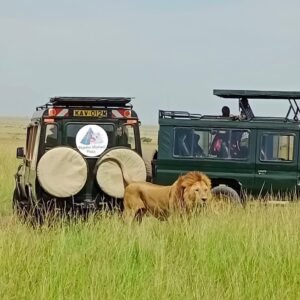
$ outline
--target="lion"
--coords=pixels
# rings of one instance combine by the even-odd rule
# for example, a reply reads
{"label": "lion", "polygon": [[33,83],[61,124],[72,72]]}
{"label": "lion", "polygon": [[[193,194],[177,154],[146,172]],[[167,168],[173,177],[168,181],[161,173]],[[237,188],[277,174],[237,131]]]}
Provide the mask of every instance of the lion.
{"label": "lion", "polygon": [[125,189],[124,198],[124,219],[131,223],[135,219],[140,222],[145,213],[149,213],[159,219],[164,220],[173,212],[189,212],[199,205],[203,205],[211,196],[211,180],[203,173],[197,171],[193,171],[179,177],[172,185],[166,186],[159,185],[146,182],[137,182],[129,183]]}

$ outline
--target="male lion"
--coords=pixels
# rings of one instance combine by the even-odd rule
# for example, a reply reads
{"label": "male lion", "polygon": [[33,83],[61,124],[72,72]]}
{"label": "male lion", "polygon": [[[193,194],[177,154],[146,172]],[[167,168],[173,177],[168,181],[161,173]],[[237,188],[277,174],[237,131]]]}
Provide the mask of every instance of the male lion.
{"label": "male lion", "polygon": [[124,217],[127,221],[131,221],[136,218],[140,221],[143,215],[148,212],[160,219],[166,219],[171,212],[188,212],[198,205],[202,205],[210,198],[211,182],[207,176],[201,172],[193,171],[181,176],[170,186],[163,186],[145,182],[135,182],[131,183],[125,188],[124,201]]}

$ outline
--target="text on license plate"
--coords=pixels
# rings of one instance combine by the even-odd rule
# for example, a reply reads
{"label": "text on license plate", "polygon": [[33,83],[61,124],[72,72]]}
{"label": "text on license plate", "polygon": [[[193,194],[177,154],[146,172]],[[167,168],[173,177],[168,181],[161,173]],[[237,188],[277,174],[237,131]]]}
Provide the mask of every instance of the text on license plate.
{"label": "text on license plate", "polygon": [[73,112],[73,116],[76,117],[107,117],[107,111],[105,110],[74,110]]}

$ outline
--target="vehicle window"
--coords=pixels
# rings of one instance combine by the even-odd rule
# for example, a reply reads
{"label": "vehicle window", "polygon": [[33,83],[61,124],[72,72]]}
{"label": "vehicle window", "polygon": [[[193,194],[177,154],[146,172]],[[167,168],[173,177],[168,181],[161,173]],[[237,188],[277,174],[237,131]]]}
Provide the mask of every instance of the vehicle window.
{"label": "vehicle window", "polygon": [[30,148],[32,137],[32,127],[27,127],[27,131],[26,144],[26,159],[29,159]]}
{"label": "vehicle window", "polygon": [[202,157],[224,159],[248,159],[249,133],[247,130],[217,129],[209,130],[186,128],[175,128],[174,145],[174,156],[187,157]]}
{"label": "vehicle window", "polygon": [[174,150],[173,152],[175,156],[179,156],[184,157],[193,156],[193,149],[192,145],[193,141],[193,132],[194,130],[190,128],[175,128],[174,139]]}
{"label": "vehicle window", "polygon": [[[66,134],[67,136],[67,144],[72,147],[75,148],[76,148],[76,136],[79,130],[83,127],[90,124],[82,123],[68,123],[67,126]],[[114,144],[114,126],[111,124],[94,124],[103,128],[106,132],[108,136],[108,148],[113,146]]]}
{"label": "vehicle window", "polygon": [[217,158],[226,159],[230,158],[230,143],[231,131],[229,130],[214,129],[210,131],[209,151],[208,153],[210,158]]}
{"label": "vehicle window", "polygon": [[44,140],[46,148],[52,148],[58,145],[58,134],[57,125],[55,124],[48,124],[46,125],[45,140]]}
{"label": "vehicle window", "polygon": [[117,130],[117,143],[119,146],[123,146],[127,147],[131,149],[136,149],[135,138],[135,134],[134,127],[131,125],[122,125],[124,126],[120,126]]}
{"label": "vehicle window", "polygon": [[32,160],[33,156],[34,146],[35,141],[37,132],[37,126],[29,126],[27,130],[27,137],[26,154],[26,159],[31,160]]}
{"label": "vehicle window", "polygon": [[263,161],[291,161],[294,159],[294,135],[288,135],[272,133],[264,133],[261,140],[260,156],[260,160]]}
{"label": "vehicle window", "polygon": [[232,130],[231,134],[230,147],[230,156],[231,158],[240,159],[245,159],[248,157],[249,139],[249,132],[244,130]]}

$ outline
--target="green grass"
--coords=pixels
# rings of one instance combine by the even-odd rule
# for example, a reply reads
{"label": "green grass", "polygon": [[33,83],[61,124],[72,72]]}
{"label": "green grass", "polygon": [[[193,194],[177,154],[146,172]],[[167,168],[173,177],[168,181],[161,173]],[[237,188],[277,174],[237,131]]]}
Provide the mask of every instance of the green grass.
{"label": "green grass", "polygon": [[13,134],[0,138],[0,293],[0,299],[300,299],[300,221],[300,204],[296,203],[284,206],[249,205],[245,210],[236,208],[216,214],[210,210],[204,211],[188,220],[172,218],[167,222],[161,222],[151,218],[146,218],[141,225],[127,226],[116,216],[110,217],[93,217],[88,221],[68,224],[60,223],[50,228],[46,227],[36,229],[20,223],[12,214],[10,201],[13,187],[13,175],[16,169],[15,147],[23,142],[22,137],[15,139]]}
{"label": "green grass", "polygon": [[20,147],[25,145],[25,137],[26,131],[25,129],[27,120],[23,119],[0,118],[0,217],[4,215],[11,214],[11,202],[12,192],[14,184],[14,179],[13,175],[16,173],[17,167],[20,162],[16,160],[16,148]]}
{"label": "green grass", "polygon": [[299,215],[299,206],[293,207],[252,208],[245,211],[234,211],[229,214],[217,215],[207,212],[188,221],[174,219],[167,222],[160,222],[149,218],[140,226],[125,226],[117,217],[109,218],[100,218],[83,223],[57,226],[53,228],[34,229],[20,224],[13,218],[8,219],[1,224],[0,239],[0,298],[27,299],[159,299],[295,299],[300,297]]}

